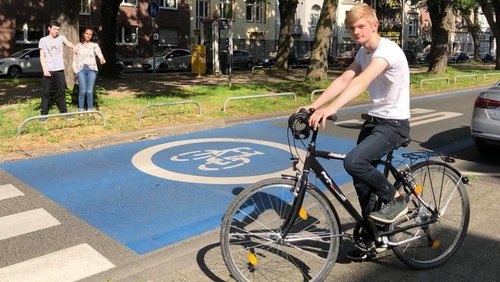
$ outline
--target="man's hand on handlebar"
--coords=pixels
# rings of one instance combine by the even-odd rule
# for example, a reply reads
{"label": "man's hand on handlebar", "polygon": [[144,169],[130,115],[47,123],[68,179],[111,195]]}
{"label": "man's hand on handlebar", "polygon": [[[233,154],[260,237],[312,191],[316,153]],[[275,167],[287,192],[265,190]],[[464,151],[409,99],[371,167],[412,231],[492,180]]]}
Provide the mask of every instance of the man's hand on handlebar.
{"label": "man's hand on handlebar", "polygon": [[326,125],[326,119],[336,114],[336,110],[330,108],[330,107],[326,107],[324,108],[318,109],[314,111],[314,112],[309,119],[309,125],[313,130],[317,130],[319,124],[321,124],[321,128],[324,129]]}

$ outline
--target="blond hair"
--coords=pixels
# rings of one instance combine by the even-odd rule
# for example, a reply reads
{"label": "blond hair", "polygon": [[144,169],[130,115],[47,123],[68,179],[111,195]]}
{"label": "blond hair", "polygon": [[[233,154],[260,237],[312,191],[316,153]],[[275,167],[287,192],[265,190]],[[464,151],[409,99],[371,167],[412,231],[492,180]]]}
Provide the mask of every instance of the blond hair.
{"label": "blond hair", "polygon": [[359,20],[359,19],[364,18],[372,25],[378,22],[378,20],[374,9],[365,3],[361,3],[353,6],[350,11],[347,12],[346,18],[344,22],[346,28],[351,28],[354,23]]}

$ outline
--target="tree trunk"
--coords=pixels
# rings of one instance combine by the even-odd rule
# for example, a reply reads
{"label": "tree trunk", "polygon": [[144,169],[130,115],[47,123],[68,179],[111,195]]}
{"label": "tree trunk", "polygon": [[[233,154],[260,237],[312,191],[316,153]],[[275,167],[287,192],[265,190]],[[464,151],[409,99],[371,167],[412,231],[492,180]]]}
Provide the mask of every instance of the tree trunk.
{"label": "tree trunk", "polygon": [[101,48],[104,56],[106,60],[106,64],[103,65],[101,72],[104,77],[110,78],[114,78],[118,77],[118,73],[116,67],[116,43],[117,17],[121,1],[122,0],[102,0],[101,8],[102,30],[100,38],[101,38]]}
{"label": "tree trunk", "polygon": [[338,0],[324,0],[319,21],[318,21],[314,37],[313,46],[311,53],[311,58],[306,77],[306,80],[319,80],[327,78],[328,62],[328,54],[329,52],[332,34],[332,28],[335,18]]}
{"label": "tree trunk", "polygon": [[500,25],[500,1],[496,0],[497,1],[485,0],[478,0],[479,3],[490,27],[491,31],[495,38],[496,42],[496,48],[495,53],[497,54],[496,59],[496,64],[495,69],[500,71],[500,52],[499,54],[500,48],[500,27],[497,25]]}
{"label": "tree trunk", "polygon": [[276,58],[276,66],[280,68],[288,68],[288,61],[289,51],[291,43],[291,33],[293,25],[294,18],[297,8],[298,0],[279,0],[280,22],[280,31],[278,44],[278,48]]}
{"label": "tree trunk", "polygon": [[[79,42],[79,17],[80,1],[51,0],[52,8],[51,19],[58,21],[61,25],[61,30],[60,34],[65,36],[71,43],[76,44]],[[68,48],[64,47],[64,55],[65,75],[66,83],[67,87],[72,89],[75,83],[74,74],[72,66],[73,58],[73,50]]]}
{"label": "tree trunk", "polygon": [[432,42],[430,52],[429,72],[443,73],[446,69],[449,50],[448,51],[449,33],[453,25],[453,14],[451,4],[451,0],[445,0],[441,1],[437,0],[428,0],[427,4],[432,24]]}

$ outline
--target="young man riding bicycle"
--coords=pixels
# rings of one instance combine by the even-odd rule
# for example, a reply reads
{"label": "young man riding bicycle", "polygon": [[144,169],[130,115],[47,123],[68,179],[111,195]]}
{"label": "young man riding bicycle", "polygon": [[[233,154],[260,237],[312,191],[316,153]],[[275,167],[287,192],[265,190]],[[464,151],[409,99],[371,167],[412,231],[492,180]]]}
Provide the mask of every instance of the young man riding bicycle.
{"label": "young man riding bicycle", "polygon": [[[372,161],[379,159],[389,152],[403,144],[409,137],[410,100],[409,77],[409,67],[403,51],[397,44],[380,36],[377,31],[379,24],[374,10],[366,4],[357,4],[348,12],[345,22],[354,40],[362,46],[356,55],[355,60],[344,73],[332,82],[317,100],[306,107],[316,109],[310,119],[310,126],[316,129],[321,121],[321,127],[325,128],[326,118],[334,114],[343,106],[366,90],[370,93],[371,102],[367,118],[363,125],[357,141],[357,146],[347,154],[344,164],[346,170],[352,177],[364,218],[368,218],[383,223],[390,223],[407,212],[407,201],[405,195],[401,195],[379,170],[372,165]],[[375,195],[386,204],[378,211],[373,211],[376,201]],[[319,108],[336,97],[332,103],[324,107]],[[361,259],[367,257],[360,254]]]}

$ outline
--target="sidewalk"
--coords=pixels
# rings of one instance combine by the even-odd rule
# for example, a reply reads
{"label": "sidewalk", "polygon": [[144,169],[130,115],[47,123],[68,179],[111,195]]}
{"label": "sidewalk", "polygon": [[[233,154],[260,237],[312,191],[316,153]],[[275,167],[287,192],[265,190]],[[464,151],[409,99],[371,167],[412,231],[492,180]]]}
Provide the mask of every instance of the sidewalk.
{"label": "sidewalk", "polygon": [[[399,261],[390,250],[373,261],[360,263],[349,262],[345,257],[345,253],[353,244],[347,239],[343,239],[339,257],[330,274],[327,281],[380,281],[384,280],[403,281],[500,281],[500,270],[498,266],[500,262],[500,228],[498,224],[500,190],[497,186],[499,177],[480,176],[482,177],[472,177],[471,182],[467,187],[471,208],[471,218],[467,236],[458,252],[444,265],[436,269],[421,271],[411,269]],[[197,281],[233,281],[225,267],[221,256],[219,242],[219,229],[187,240],[142,257],[131,263],[94,276],[83,281]],[[342,188],[352,202],[357,203],[355,194],[350,184],[346,184]],[[349,219],[343,209],[339,208],[338,212],[343,226],[349,226]],[[352,233],[352,229],[347,229],[345,233]]]}

